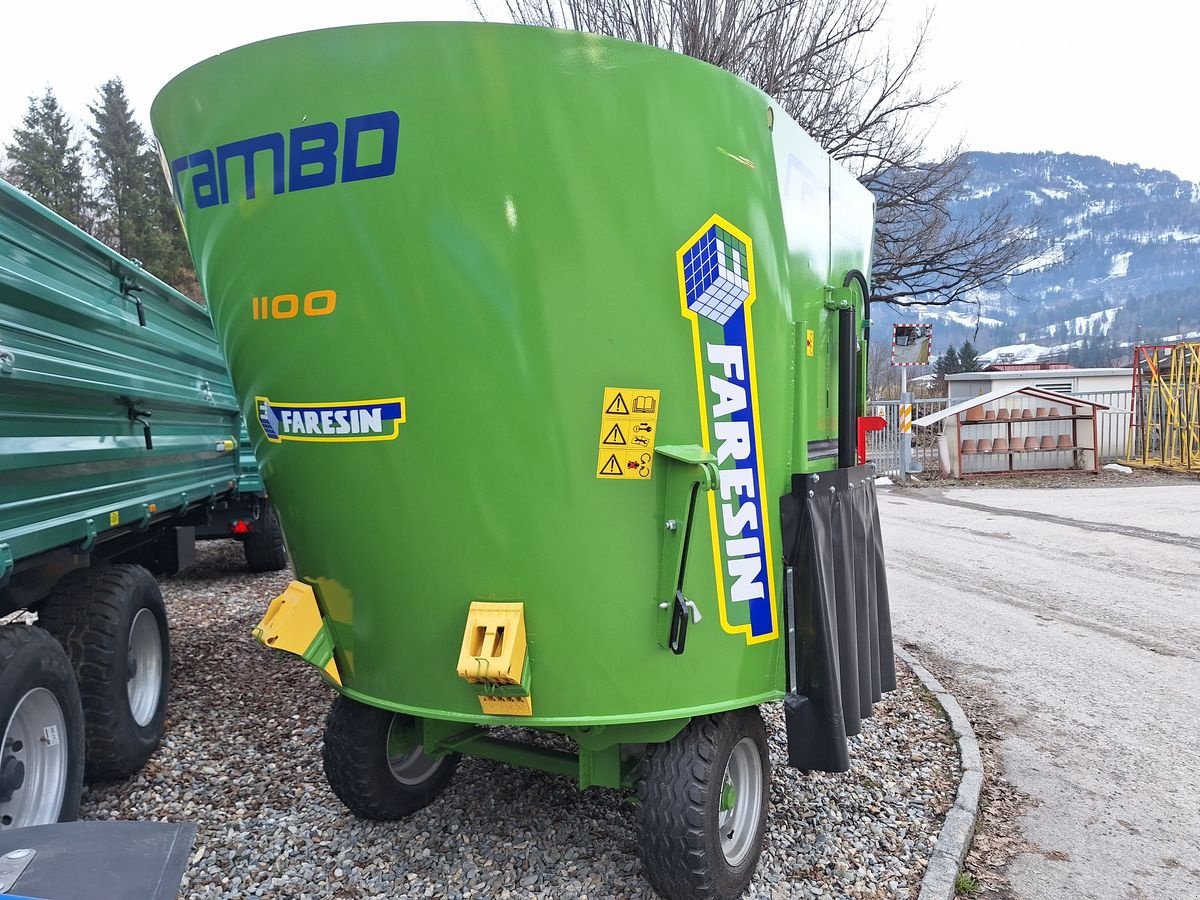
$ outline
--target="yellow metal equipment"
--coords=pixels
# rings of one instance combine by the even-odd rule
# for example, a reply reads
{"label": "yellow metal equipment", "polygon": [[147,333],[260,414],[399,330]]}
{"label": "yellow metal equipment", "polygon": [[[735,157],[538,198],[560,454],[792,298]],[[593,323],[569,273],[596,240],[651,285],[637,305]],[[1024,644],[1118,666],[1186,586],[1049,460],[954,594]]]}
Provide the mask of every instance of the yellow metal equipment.
{"label": "yellow metal equipment", "polygon": [[1131,465],[1200,473],[1200,342],[1183,342],[1169,345],[1135,347],[1132,401],[1133,405],[1127,463]]}
{"label": "yellow metal equipment", "polygon": [[478,686],[481,709],[485,714],[508,715],[532,715],[532,702],[529,690],[526,635],[523,603],[504,603],[474,602],[470,606],[457,668],[459,676]]}
{"label": "yellow metal equipment", "polygon": [[263,618],[253,631],[253,636],[266,647],[299,655],[311,664],[320,669],[336,684],[342,684],[339,670],[332,651],[332,641],[312,588],[308,585],[294,580],[284,592],[271,602]]}

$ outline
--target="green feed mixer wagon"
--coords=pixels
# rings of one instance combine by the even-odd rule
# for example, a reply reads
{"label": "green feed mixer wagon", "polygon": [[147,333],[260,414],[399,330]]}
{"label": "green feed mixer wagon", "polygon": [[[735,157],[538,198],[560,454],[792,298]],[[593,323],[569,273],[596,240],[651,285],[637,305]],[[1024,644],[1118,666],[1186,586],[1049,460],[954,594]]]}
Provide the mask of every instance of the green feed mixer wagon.
{"label": "green feed mixer wagon", "polygon": [[[736,897],[751,880],[767,825],[770,759],[759,704],[782,701],[790,766],[846,770],[848,738],[895,679],[872,471],[857,460],[874,201],[763,93],[723,71],[677,54],[586,34],[487,24],[389,24],[300,33],[233,50],[186,70],[160,92],[151,114],[197,267],[299,579],[271,604],[255,633],[266,646],[302,655],[339,693],[327,722],[323,757],[330,786],[355,814],[385,820],[414,814],[447,786],[463,753],[568,775],[584,786],[636,787],[646,875],[667,898]],[[495,726],[524,726],[525,741]]]}

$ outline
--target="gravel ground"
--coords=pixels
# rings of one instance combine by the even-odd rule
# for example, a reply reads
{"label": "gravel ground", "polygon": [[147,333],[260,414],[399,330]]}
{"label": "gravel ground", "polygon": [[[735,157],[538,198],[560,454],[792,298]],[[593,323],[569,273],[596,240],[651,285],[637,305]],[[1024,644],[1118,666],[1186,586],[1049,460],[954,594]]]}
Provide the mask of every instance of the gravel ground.
{"label": "gravel ground", "polygon": [[[91,787],[85,794],[82,817],[192,821],[201,826],[181,896],[195,898],[262,896],[296,898],[653,898],[642,872],[635,841],[634,806],[629,794],[595,788],[580,792],[572,780],[468,757],[445,793],[424,811],[400,823],[360,822],[345,811],[325,784],[319,759],[323,721],[333,694],[303,662],[260,649],[249,634],[268,601],[286,586],[289,574],[247,575],[236,543],[201,544],[196,568],[163,583],[173,630],[172,696],[163,746],[140,774],[124,783]],[[768,839],[749,897],[915,897],[923,870],[957,786],[957,754],[939,707],[901,665],[898,690],[886,697],[851,746],[852,770],[842,775],[803,774],[788,768],[780,707],[765,708],[774,770]]]}
{"label": "gravel ground", "polygon": [[969,893],[972,900],[1016,900],[1008,875],[1008,868],[1014,858],[1021,853],[1042,852],[1023,835],[1019,826],[1020,817],[1037,804],[1036,800],[1005,777],[998,746],[1004,735],[1019,727],[1019,723],[1004,714],[991,693],[954,674],[955,667],[929,648],[909,644],[905,648],[920,655],[921,662],[958,701],[969,718],[979,743],[984,762],[984,777],[975,832],[962,871],[973,887]]}

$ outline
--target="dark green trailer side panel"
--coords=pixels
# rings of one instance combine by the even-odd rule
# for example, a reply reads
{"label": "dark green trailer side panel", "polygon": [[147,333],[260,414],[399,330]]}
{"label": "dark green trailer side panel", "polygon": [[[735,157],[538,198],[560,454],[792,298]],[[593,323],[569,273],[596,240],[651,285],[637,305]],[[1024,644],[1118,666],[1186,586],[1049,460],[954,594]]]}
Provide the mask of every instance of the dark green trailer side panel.
{"label": "dark green trailer side panel", "polygon": [[84,551],[118,533],[143,528],[235,494],[244,476],[243,488],[261,484],[252,458],[238,453],[242,429],[232,386],[206,310],[9,185],[0,180],[0,580],[5,580],[22,561],[62,546]]}

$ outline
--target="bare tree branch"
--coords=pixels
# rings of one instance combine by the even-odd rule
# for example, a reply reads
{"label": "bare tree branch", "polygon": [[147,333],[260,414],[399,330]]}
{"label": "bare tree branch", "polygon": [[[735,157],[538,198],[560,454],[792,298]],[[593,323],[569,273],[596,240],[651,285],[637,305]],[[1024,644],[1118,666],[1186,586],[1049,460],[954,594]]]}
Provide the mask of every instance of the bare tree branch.
{"label": "bare tree branch", "polygon": [[697,58],[739,75],[773,97],[815,140],[874,192],[878,203],[872,299],[900,305],[946,305],[971,299],[981,290],[998,289],[1032,254],[1030,234],[1017,228],[1009,210],[1004,204],[989,207],[968,221],[951,214],[951,204],[962,197],[970,168],[958,146],[930,161],[925,146],[928,131],[917,124],[920,114],[938,105],[955,86],[928,89],[917,84],[919,65],[929,36],[929,15],[906,47],[882,46],[877,34],[889,0],[506,0],[507,11],[515,22],[580,30],[643,42]]}

